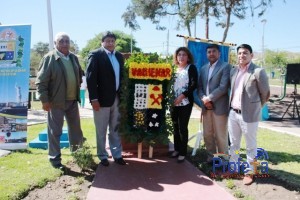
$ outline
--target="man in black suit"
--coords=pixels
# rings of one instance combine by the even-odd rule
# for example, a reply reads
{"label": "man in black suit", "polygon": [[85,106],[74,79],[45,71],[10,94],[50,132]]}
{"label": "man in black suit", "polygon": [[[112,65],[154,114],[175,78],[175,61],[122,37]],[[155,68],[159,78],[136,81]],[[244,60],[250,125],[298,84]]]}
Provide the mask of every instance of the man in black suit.
{"label": "man in black suit", "polygon": [[97,150],[97,154],[103,166],[109,166],[108,158],[108,154],[105,147],[106,143],[106,135],[108,125],[109,127],[109,132],[108,136],[110,149],[115,162],[121,165],[126,165],[126,163],[122,157],[122,147],[118,129],[120,116],[119,109],[119,96],[121,80],[124,64],[124,60],[122,54],[119,52],[115,51],[115,46],[116,36],[111,32],[106,32],[102,38],[102,47],[89,53],[86,77],[90,101],[93,107],[94,121],[96,128]]}

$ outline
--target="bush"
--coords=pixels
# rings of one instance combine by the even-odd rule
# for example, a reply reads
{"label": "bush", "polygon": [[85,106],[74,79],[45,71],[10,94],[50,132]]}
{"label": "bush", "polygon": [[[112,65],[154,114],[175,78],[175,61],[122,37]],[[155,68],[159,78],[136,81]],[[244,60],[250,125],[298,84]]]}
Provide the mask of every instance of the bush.
{"label": "bush", "polygon": [[76,164],[83,170],[85,170],[92,169],[95,164],[90,148],[90,146],[86,143],[84,143],[82,147],[77,149],[76,151],[72,152],[71,156],[72,155]]}

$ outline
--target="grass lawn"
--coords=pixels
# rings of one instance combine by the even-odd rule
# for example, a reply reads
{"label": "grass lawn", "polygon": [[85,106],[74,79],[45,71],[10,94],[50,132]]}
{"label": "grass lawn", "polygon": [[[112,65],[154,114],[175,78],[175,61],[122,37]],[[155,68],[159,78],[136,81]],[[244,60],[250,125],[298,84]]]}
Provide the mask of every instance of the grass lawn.
{"label": "grass lawn", "polygon": [[[29,148],[26,150],[18,151],[14,151],[8,156],[0,158],[0,200],[11,199],[19,199],[25,196],[32,188],[45,186],[48,181],[52,181],[61,175],[60,171],[52,168],[49,163],[47,157],[47,150],[35,149]],[[258,135],[258,146],[263,148],[269,153],[270,160],[268,160],[269,166],[269,173],[291,184],[300,186],[300,153],[299,149],[300,143],[300,138],[263,129],[260,129]],[[82,119],[82,129],[96,161],[97,162],[96,154],[95,131],[93,119]],[[28,126],[28,141],[30,141],[36,137],[46,126],[46,124]],[[190,136],[198,132],[199,126],[199,119],[191,119],[189,128],[190,132]],[[68,149],[62,149],[62,154],[63,164],[73,159],[72,158]],[[193,160],[198,163],[205,158],[205,152],[203,148],[197,151],[197,156]],[[195,138],[189,142],[190,148],[194,147]],[[245,150],[241,149],[242,156],[245,157]],[[241,148],[245,148],[244,141]]]}
{"label": "grass lawn", "polygon": [[271,85],[282,86],[283,85],[283,81],[279,79],[269,79],[269,84]]}
{"label": "grass lawn", "polygon": [[[269,78],[269,85],[282,86],[283,88],[283,80],[279,79],[273,79]],[[294,87],[293,84],[287,84],[286,88],[287,87],[293,88]],[[300,86],[299,84],[297,84],[297,88],[299,88]]]}
{"label": "grass lawn", "polygon": [[[283,134],[265,129],[259,129],[257,138],[258,142],[258,147],[262,148],[267,152],[269,156],[268,165],[270,175],[279,179],[285,182],[294,188],[300,189],[300,137],[298,137],[286,134]],[[202,139],[201,149],[198,151],[196,156],[191,158],[192,161],[198,163],[206,160],[206,155],[204,148],[203,140]],[[199,128],[198,119],[191,119],[189,129],[191,135],[197,132]],[[241,151],[240,153],[242,158],[246,158],[245,142],[244,137],[242,138]],[[207,167],[200,164],[197,166],[205,172],[205,173],[209,174],[211,170],[211,166],[208,170]],[[192,148],[194,147],[195,139],[194,139],[189,142],[189,146]]]}
{"label": "grass lawn", "polygon": [[[60,170],[52,168],[48,161],[47,156],[48,151],[40,149],[29,148],[26,150],[14,151],[9,155],[5,157],[0,158],[0,200],[11,199],[19,199],[27,195],[28,191],[33,188],[38,187],[42,187],[46,185],[50,181],[54,180],[61,175]],[[92,119],[82,119],[82,128],[84,131],[84,135],[87,139],[87,141],[91,148],[93,155],[96,155],[95,138],[95,133],[94,124]],[[28,126],[28,142],[37,137],[39,132],[46,128],[46,124],[40,124],[38,125]],[[66,163],[72,159],[69,149],[62,149],[62,162]]]}

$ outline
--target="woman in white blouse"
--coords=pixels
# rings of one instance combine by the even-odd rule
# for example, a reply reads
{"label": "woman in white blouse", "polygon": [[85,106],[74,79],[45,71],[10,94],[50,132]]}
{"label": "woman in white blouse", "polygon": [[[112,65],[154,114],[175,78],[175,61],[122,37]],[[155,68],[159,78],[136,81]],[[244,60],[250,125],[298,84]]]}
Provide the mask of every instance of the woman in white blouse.
{"label": "woman in white blouse", "polygon": [[174,64],[177,66],[177,69],[174,81],[174,94],[175,98],[171,112],[172,120],[174,128],[174,147],[175,151],[171,155],[171,157],[176,158],[177,156],[177,162],[181,163],[185,160],[186,152],[187,154],[188,132],[188,125],[190,117],[192,110],[194,100],[193,93],[197,86],[197,70],[193,62],[194,62],[193,57],[190,51],[185,47],[180,47],[175,51],[173,59]]}

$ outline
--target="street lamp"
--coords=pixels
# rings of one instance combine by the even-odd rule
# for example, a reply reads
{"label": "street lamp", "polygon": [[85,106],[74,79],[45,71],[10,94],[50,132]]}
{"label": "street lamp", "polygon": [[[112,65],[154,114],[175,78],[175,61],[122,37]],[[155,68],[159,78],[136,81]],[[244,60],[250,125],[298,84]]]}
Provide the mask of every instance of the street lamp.
{"label": "street lamp", "polygon": [[268,20],[264,19],[260,21],[263,23],[263,27],[262,40],[262,67],[264,67],[265,63],[264,52],[265,54],[264,49],[264,37],[265,25],[267,21]]}

